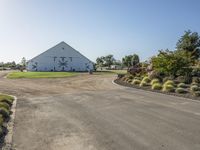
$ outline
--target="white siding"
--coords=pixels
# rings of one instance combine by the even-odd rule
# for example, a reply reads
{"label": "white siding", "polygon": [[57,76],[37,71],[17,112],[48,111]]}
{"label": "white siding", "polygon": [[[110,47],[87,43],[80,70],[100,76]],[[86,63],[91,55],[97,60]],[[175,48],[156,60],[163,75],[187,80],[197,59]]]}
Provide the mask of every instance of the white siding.
{"label": "white siding", "polygon": [[28,62],[27,69],[29,71],[86,71],[93,70],[93,63],[88,59],[77,51],[68,45],[64,42],[62,42],[57,45],[53,47],[41,54],[32,59]]}

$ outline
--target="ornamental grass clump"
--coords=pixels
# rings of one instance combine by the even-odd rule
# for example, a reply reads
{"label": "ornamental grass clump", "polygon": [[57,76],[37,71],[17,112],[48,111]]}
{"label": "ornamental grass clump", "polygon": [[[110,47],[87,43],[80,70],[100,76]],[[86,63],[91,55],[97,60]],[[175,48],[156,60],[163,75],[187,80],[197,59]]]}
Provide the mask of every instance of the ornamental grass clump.
{"label": "ornamental grass clump", "polygon": [[179,87],[174,91],[177,93],[182,94],[187,93],[186,89]]}
{"label": "ornamental grass clump", "polygon": [[160,83],[159,79],[156,78],[151,81],[151,85],[154,85],[156,83]]}
{"label": "ornamental grass clump", "polygon": [[200,89],[197,85],[193,85],[190,87],[190,91],[193,92],[200,91]]}
{"label": "ornamental grass clump", "polygon": [[142,80],[142,82],[150,83],[152,81],[148,78],[150,77],[144,77]]}
{"label": "ornamental grass clump", "polygon": [[162,91],[167,92],[174,92],[174,86],[171,84],[164,84],[163,87]]}
{"label": "ornamental grass clump", "polygon": [[150,84],[146,83],[148,82],[142,81],[141,80],[140,87],[148,86]]}
{"label": "ornamental grass clump", "polygon": [[168,80],[164,83],[164,87],[166,85],[170,85],[175,86],[175,85],[174,81],[170,80]]}
{"label": "ornamental grass clump", "polygon": [[179,88],[187,88],[188,86],[184,83],[180,83],[176,86]]}
{"label": "ornamental grass clump", "polygon": [[132,82],[132,84],[137,85],[138,85],[142,82],[140,80],[136,79],[135,78]]}
{"label": "ornamental grass clump", "polygon": [[155,90],[161,90],[162,88],[162,84],[159,83],[155,83],[152,85],[152,89]]}
{"label": "ornamental grass clump", "polygon": [[197,97],[199,97],[200,95],[200,91],[196,91],[192,93],[194,94],[193,95]]}

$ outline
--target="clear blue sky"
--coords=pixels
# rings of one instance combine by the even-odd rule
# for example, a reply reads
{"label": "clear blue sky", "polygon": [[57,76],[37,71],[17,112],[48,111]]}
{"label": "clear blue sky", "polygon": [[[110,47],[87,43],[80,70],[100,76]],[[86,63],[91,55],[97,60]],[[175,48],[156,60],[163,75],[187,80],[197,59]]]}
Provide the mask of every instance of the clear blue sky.
{"label": "clear blue sky", "polygon": [[125,55],[136,53],[144,60],[156,54],[158,49],[174,49],[177,41],[184,32],[184,31],[189,29],[200,33],[200,8],[199,10],[200,0],[0,0],[0,61],[10,61],[14,60],[19,62],[23,56],[29,59],[37,55],[60,42],[64,41],[82,53],[94,62],[98,56],[109,54],[113,54],[118,59]]}

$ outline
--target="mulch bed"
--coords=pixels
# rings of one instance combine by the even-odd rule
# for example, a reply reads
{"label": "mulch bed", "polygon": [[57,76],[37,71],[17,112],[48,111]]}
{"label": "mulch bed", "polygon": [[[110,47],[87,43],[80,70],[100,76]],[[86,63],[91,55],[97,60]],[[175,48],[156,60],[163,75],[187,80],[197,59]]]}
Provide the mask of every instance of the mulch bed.
{"label": "mulch bed", "polygon": [[128,83],[123,81],[119,78],[120,79],[116,79],[113,81],[117,84],[128,87],[133,88],[140,89],[148,91],[160,93],[170,95],[176,96],[180,97],[187,98],[200,101],[200,97],[197,97],[193,96],[189,93],[181,94],[173,92],[164,92],[160,90],[152,90],[150,86],[142,87]]}

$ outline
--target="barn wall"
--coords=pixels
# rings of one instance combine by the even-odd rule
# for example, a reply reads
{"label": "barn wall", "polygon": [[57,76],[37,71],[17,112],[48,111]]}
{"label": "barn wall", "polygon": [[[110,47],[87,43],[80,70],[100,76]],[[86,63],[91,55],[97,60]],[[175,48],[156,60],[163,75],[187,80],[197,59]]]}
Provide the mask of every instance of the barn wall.
{"label": "barn wall", "polygon": [[61,42],[61,43],[43,53],[34,58],[29,61],[27,66],[27,70],[32,71],[87,71],[95,69],[93,67],[93,66],[92,62],[84,56],[79,53],[79,52],[75,50],[64,42]]}

